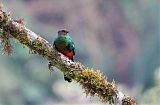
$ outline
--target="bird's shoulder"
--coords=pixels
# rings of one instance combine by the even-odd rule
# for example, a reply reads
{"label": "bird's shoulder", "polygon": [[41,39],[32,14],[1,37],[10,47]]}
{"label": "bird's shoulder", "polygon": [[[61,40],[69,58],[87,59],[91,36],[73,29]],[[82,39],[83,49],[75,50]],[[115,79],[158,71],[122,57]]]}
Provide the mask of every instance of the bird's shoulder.
{"label": "bird's shoulder", "polygon": [[67,45],[68,43],[68,42],[65,37],[57,37],[54,42],[54,44]]}

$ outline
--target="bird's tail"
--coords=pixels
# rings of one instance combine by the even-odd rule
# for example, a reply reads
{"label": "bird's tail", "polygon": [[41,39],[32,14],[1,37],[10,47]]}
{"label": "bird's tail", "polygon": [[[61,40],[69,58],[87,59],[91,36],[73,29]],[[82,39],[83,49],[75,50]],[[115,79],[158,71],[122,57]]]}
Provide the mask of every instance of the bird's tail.
{"label": "bird's tail", "polygon": [[73,80],[65,75],[64,76],[64,80],[69,82],[73,82],[71,81]]}

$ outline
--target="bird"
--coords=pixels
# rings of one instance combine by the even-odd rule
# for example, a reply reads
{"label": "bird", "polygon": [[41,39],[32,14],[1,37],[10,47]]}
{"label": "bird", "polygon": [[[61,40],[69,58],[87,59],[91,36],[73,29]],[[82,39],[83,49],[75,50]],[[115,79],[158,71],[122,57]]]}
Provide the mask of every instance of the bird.
{"label": "bird", "polygon": [[[54,41],[53,45],[57,51],[61,52],[62,54],[66,56],[66,57],[74,62],[75,50],[75,45],[72,39],[69,34],[69,31],[65,30],[59,30],[58,32],[58,36]],[[70,78],[65,75],[64,76],[65,81],[72,82],[72,79]]]}

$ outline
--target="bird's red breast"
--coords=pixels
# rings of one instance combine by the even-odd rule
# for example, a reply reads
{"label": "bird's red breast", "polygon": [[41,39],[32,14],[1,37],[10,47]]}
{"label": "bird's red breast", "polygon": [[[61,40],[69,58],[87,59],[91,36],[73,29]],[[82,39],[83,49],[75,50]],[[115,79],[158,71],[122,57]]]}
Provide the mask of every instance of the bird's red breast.
{"label": "bird's red breast", "polygon": [[73,55],[74,57],[73,53],[70,52],[65,54],[69,59],[73,59]]}
{"label": "bird's red breast", "polygon": [[73,59],[73,55],[74,57],[73,53],[66,50],[65,51],[61,49],[56,49],[63,54],[69,59]]}

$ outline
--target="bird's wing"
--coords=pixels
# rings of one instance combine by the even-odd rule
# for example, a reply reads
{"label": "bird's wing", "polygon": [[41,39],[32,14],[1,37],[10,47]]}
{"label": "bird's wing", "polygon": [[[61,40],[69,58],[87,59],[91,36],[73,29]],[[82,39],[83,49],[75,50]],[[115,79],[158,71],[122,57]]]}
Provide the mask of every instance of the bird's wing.
{"label": "bird's wing", "polygon": [[73,42],[69,42],[71,43],[68,43],[67,48],[69,51],[73,53],[74,56],[75,54],[75,46]]}
{"label": "bird's wing", "polygon": [[54,47],[58,49],[62,49],[63,50],[64,49],[65,50],[67,45],[68,45],[66,41],[64,39],[60,38],[58,40],[57,38],[54,42]]}

